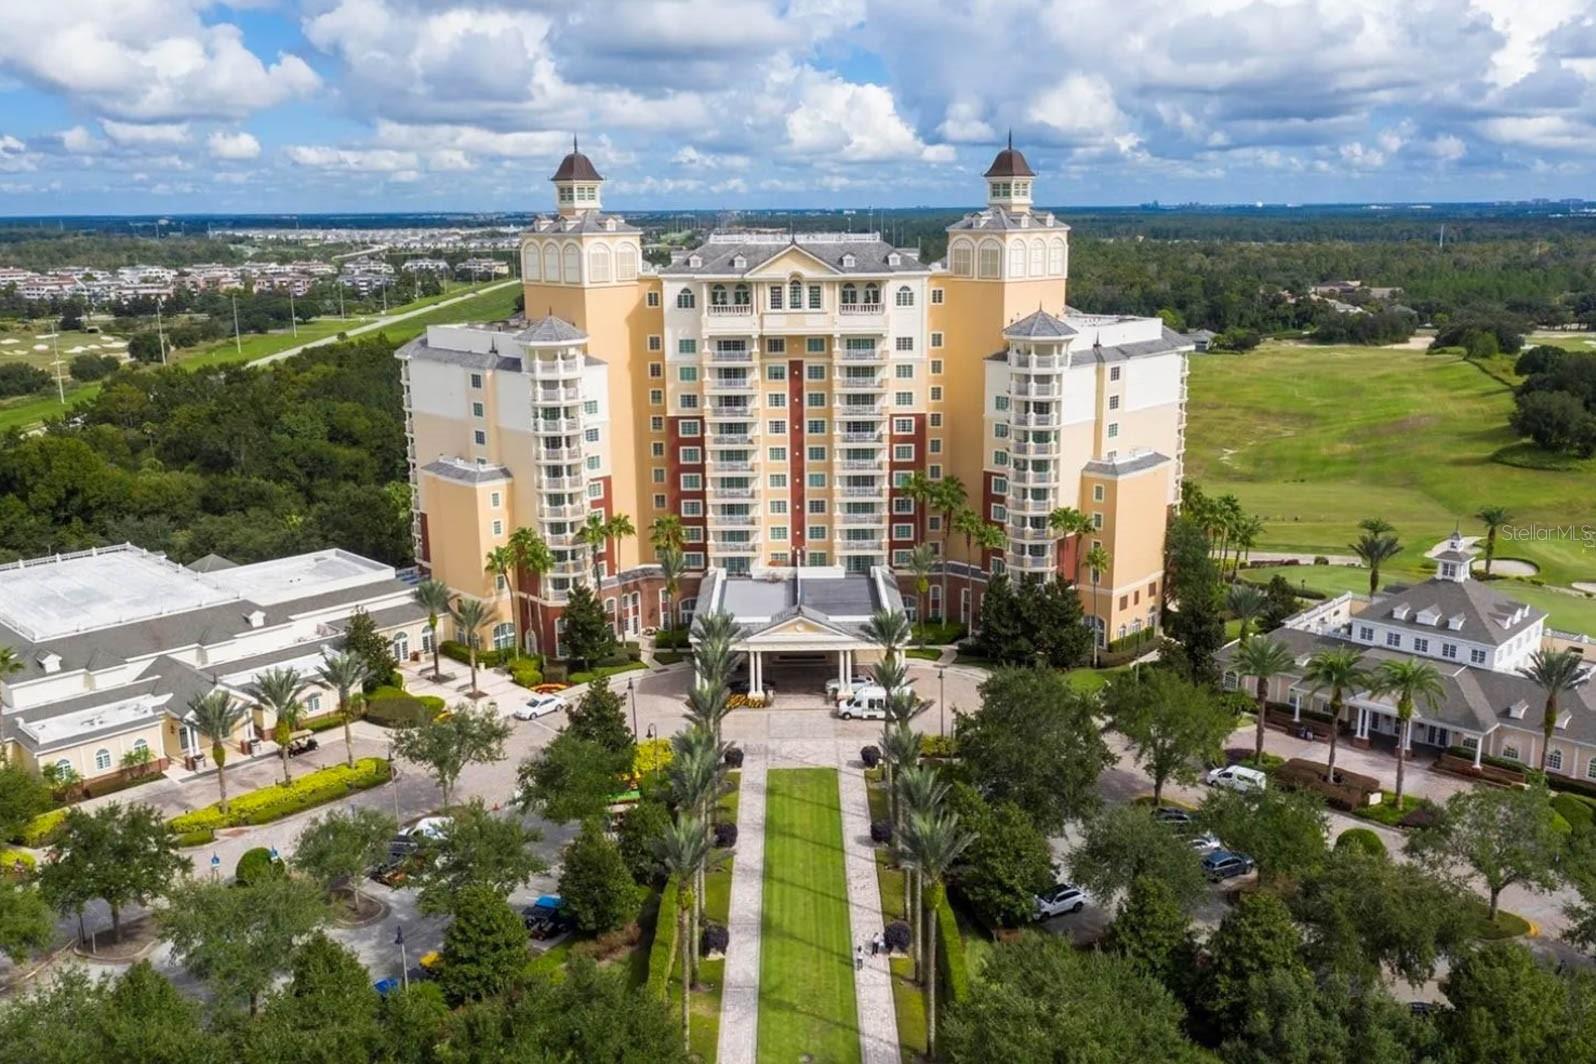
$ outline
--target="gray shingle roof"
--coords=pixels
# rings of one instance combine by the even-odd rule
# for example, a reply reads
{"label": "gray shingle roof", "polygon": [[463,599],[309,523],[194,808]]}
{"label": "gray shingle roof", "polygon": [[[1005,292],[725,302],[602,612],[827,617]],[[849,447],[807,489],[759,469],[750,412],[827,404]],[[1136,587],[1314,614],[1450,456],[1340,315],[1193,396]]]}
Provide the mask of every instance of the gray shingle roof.
{"label": "gray shingle roof", "polygon": [[553,315],[549,314],[515,334],[517,340],[531,345],[580,343],[588,338],[587,334],[575,326]]}
{"label": "gray shingle roof", "polygon": [[[736,241],[726,237],[709,241],[659,270],[661,277],[712,276],[745,276],[771,260],[795,248],[812,257],[834,272],[844,274],[917,274],[930,272],[930,268],[907,250],[895,248],[889,242],[878,240],[845,240],[831,241],[796,238],[778,243],[767,240]],[[701,264],[694,267],[689,263],[695,255]],[[888,263],[891,255],[897,255],[897,264]],[[852,266],[844,264],[851,255]],[[735,265],[738,258],[744,262],[742,266]]]}
{"label": "gray shingle roof", "polygon": [[428,344],[427,335],[424,333],[402,346],[395,353],[396,357],[403,359],[408,358],[454,365],[476,370],[520,370],[520,358],[493,351],[485,352],[462,351],[449,348],[433,347]]}
{"label": "gray shingle roof", "polygon": [[969,213],[947,228],[951,230],[997,231],[1044,229],[1068,231],[1070,227],[1058,220],[1052,212],[1037,211],[1028,213],[1017,213],[996,206]]}
{"label": "gray shingle roof", "polygon": [[1157,467],[1170,461],[1169,457],[1154,451],[1149,451],[1137,455],[1120,457],[1113,459],[1092,459],[1084,465],[1083,472],[1099,476],[1122,476]]}
{"label": "gray shingle roof", "polygon": [[[1547,616],[1545,612],[1502,595],[1481,582],[1432,579],[1405,589],[1378,597],[1362,616],[1366,619],[1423,634],[1455,634],[1457,638],[1494,646],[1502,645]],[[1416,619],[1420,613],[1432,608],[1439,613],[1439,624],[1421,624]],[[1448,626],[1449,619],[1460,614],[1464,617],[1462,627],[1454,630]],[[1406,619],[1397,619],[1392,612],[1404,605],[1409,612]],[[1511,619],[1522,612],[1515,623]]]}
{"label": "gray shingle roof", "polygon": [[422,467],[421,471],[446,479],[462,483],[475,484],[511,479],[510,471],[502,465],[489,465],[479,466],[475,464],[447,458],[442,458]]}
{"label": "gray shingle roof", "polygon": [[1005,327],[1003,334],[1006,338],[1021,339],[1059,339],[1075,336],[1077,331],[1058,318],[1048,313],[1039,307],[1035,312]]}
{"label": "gray shingle roof", "polygon": [[574,217],[554,216],[536,218],[530,231],[541,234],[624,233],[640,233],[641,229],[628,223],[620,216],[593,211]]}

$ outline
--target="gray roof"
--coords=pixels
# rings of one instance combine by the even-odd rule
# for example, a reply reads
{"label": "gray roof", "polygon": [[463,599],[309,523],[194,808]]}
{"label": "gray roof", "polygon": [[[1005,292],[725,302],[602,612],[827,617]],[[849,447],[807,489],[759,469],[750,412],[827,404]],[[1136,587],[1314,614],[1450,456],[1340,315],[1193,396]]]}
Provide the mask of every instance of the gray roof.
{"label": "gray roof", "polygon": [[[914,274],[930,272],[930,268],[919,260],[912,250],[900,249],[883,240],[812,240],[797,236],[782,242],[750,238],[747,242],[736,241],[728,235],[714,234],[723,238],[712,240],[676,258],[671,264],[660,268],[659,273],[664,278],[694,276],[745,276],[771,260],[795,248],[813,257],[835,272],[845,274]],[[692,256],[700,257],[700,266],[688,265]],[[853,256],[853,266],[843,265],[846,256]],[[889,255],[898,255],[897,265],[889,264]],[[734,265],[739,256],[744,261],[742,266]]]}
{"label": "gray roof", "polygon": [[210,553],[187,564],[187,568],[195,572],[208,573],[237,567],[237,563],[217,554]]}
{"label": "gray roof", "polygon": [[998,231],[1041,229],[1058,230],[1068,230],[1070,226],[1058,220],[1052,212],[1038,211],[1027,213],[1014,212],[998,206],[992,206],[968,214],[948,227],[949,230]]}
{"label": "gray roof", "polygon": [[555,181],[579,180],[588,181],[602,181],[603,179],[587,156],[578,150],[573,141],[573,150],[564,157],[550,180]]}
{"label": "gray roof", "polygon": [[593,211],[589,211],[581,215],[572,217],[558,216],[536,218],[530,231],[536,233],[576,234],[595,233],[640,233],[641,229],[624,221],[620,216]]}
{"label": "gray roof", "polygon": [[836,576],[805,575],[796,580],[790,575],[775,579],[729,575],[723,570],[711,569],[699,591],[700,610],[720,609],[741,620],[747,618],[740,626],[739,635],[744,638],[799,616],[861,637],[868,616],[881,609],[902,610],[902,602],[890,570],[884,570],[885,600],[879,593],[877,572]]}
{"label": "gray roof", "polygon": [[511,479],[510,471],[502,465],[479,465],[448,458],[441,458],[422,467],[421,471],[441,478],[463,483],[476,484]]}
{"label": "gray roof", "polygon": [[[426,619],[429,611],[413,601],[392,606],[370,611],[369,615],[377,630],[381,630]],[[328,627],[338,631],[346,630],[350,619],[346,617],[328,623]]]}
{"label": "gray roof", "polygon": [[1117,456],[1113,459],[1091,459],[1082,467],[1085,473],[1100,476],[1122,476],[1157,467],[1170,461],[1168,457],[1155,451],[1149,451],[1138,454],[1126,456]]}
{"label": "gray roof", "polygon": [[[1422,634],[1454,635],[1458,638],[1494,646],[1502,645],[1547,616],[1546,612],[1502,595],[1483,583],[1473,580],[1460,581],[1433,579],[1404,589],[1379,596],[1360,617]],[[1421,624],[1416,619],[1417,615],[1432,607],[1439,613],[1438,624]],[[1407,620],[1399,619],[1392,614],[1401,605],[1409,609]],[[1449,618],[1462,614],[1462,628],[1449,628]],[[1511,619],[1522,610],[1522,614],[1515,623]]]}
{"label": "gray roof", "polygon": [[1077,331],[1058,318],[1038,307],[1037,311],[1004,327],[1003,334],[1006,338],[1020,339],[1060,339],[1076,335]]}
{"label": "gray roof", "polygon": [[549,314],[516,334],[516,339],[529,344],[568,344],[584,341],[588,338],[587,334],[575,326],[553,315]]}
{"label": "gray roof", "polygon": [[403,345],[394,354],[401,359],[408,358],[460,366],[476,370],[520,370],[521,361],[518,355],[503,354],[496,351],[476,352],[429,346],[427,335],[424,331],[420,336]]}
{"label": "gray roof", "polygon": [[1142,356],[1158,355],[1192,349],[1193,345],[1191,339],[1165,326],[1162,330],[1161,338],[1155,340],[1137,341],[1109,346],[1094,344],[1088,348],[1083,348],[1078,342],[1072,350],[1072,356],[1087,355],[1102,363],[1110,363]]}
{"label": "gray roof", "polygon": [[1214,339],[1217,334],[1211,330],[1203,329],[1188,331],[1185,335],[1186,338],[1193,341],[1208,341]]}

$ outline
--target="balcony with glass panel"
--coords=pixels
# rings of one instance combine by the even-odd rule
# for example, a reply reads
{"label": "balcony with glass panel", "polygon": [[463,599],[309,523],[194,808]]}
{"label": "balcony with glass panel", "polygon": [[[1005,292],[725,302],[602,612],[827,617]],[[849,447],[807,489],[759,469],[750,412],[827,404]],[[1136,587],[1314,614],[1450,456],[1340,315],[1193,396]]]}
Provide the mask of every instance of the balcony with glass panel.
{"label": "balcony with glass panel", "polygon": [[1017,412],[1011,414],[1010,423],[1014,428],[1029,429],[1057,429],[1060,425],[1060,419],[1058,413],[1050,411],[1043,412],[1035,411]]}
{"label": "balcony with glass panel", "polygon": [[1033,374],[1052,374],[1061,372],[1068,368],[1068,358],[1062,354],[1046,355],[1028,354],[1015,350],[1010,350],[1008,364],[1012,371]]}
{"label": "balcony with glass panel", "polygon": [[730,372],[723,373],[711,372],[704,376],[703,381],[705,390],[712,393],[753,393],[758,391],[758,379],[750,374]]}
{"label": "balcony with glass panel", "polygon": [[563,435],[578,432],[581,428],[580,421],[574,417],[546,417],[541,416],[532,418],[530,424],[532,432],[536,435]]}

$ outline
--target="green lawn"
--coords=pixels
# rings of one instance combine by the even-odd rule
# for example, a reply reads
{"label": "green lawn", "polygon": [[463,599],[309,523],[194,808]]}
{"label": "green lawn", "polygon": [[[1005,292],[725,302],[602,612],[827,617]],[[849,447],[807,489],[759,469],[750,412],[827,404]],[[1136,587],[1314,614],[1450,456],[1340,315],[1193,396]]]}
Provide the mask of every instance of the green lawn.
{"label": "green lawn", "polygon": [[[924,990],[913,978],[913,957],[898,955],[890,959],[895,1014],[897,1019],[901,1058],[907,1064],[924,1059],[928,1039]],[[878,883],[884,922],[907,921],[904,900],[904,871],[890,862],[888,848],[878,847],[875,853]],[[888,817],[888,802],[884,784],[878,771],[873,779],[867,774],[867,797],[872,821]]]}
{"label": "green lawn", "polygon": [[860,1060],[860,1046],[854,988],[853,950],[845,874],[838,776],[835,769],[771,769],[767,778],[758,1058],[766,1061],[795,1062],[804,1059],[820,1064]]}
{"label": "green lawn", "polygon": [[[692,1015],[690,1042],[695,1059],[705,1062],[715,1062],[718,1052],[718,1037],[724,981],[724,957],[716,957],[700,961],[698,980],[690,1005]],[[716,858],[705,878],[704,915],[708,923],[728,926],[733,859],[733,851],[715,850]],[[740,772],[729,772],[726,778],[731,788],[716,804],[715,823],[736,823],[740,796]],[[681,1012],[681,979],[674,974],[668,985],[668,1002],[670,1015],[679,1019]],[[679,962],[672,970],[679,972]],[[643,976],[646,981],[646,958]]]}
{"label": "green lawn", "polygon": [[[1596,460],[1548,463],[1523,447],[1506,424],[1512,409],[1511,360],[1501,358],[1482,368],[1458,357],[1382,348],[1324,347],[1275,343],[1248,354],[1203,356],[1191,359],[1186,472],[1212,494],[1235,493],[1246,510],[1262,515],[1267,528],[1256,548],[1345,555],[1361,518],[1378,515],[1395,525],[1406,549],[1392,570],[1392,578],[1418,579],[1426,575],[1421,555],[1461,522],[1466,531],[1480,531],[1470,516],[1487,504],[1506,506],[1518,523],[1556,529],[1596,524],[1596,494],[1590,491]],[[1504,544],[1498,553],[1532,561],[1549,584],[1596,579],[1596,546],[1571,535],[1540,541]]]}

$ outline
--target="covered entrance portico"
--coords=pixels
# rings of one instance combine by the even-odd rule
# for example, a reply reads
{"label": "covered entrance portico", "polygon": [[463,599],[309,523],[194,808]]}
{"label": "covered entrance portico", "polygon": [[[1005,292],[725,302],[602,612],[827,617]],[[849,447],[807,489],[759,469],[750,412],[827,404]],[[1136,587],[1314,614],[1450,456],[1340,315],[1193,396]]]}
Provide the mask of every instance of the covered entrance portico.
{"label": "covered entrance portico", "polygon": [[[1455,722],[1427,718],[1416,712],[1411,718],[1403,748],[1403,756],[1412,757],[1415,746],[1442,751],[1454,746],[1472,749],[1475,768],[1479,767],[1487,732],[1462,727]],[[1372,700],[1355,698],[1348,700],[1347,709],[1355,743],[1368,747],[1381,747],[1395,751],[1401,738],[1401,722],[1394,707]]]}

